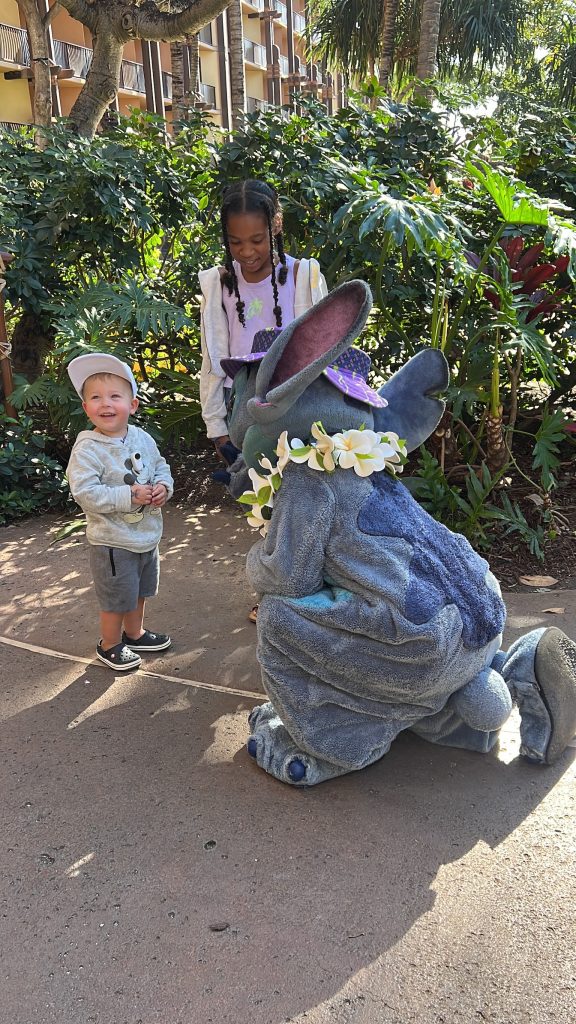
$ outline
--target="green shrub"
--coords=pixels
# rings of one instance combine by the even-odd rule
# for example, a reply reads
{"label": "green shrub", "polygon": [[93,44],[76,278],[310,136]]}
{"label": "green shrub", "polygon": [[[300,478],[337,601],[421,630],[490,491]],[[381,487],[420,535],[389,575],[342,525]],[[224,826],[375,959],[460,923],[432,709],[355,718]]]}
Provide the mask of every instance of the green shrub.
{"label": "green shrub", "polygon": [[5,525],[24,516],[40,512],[53,511],[64,507],[67,501],[68,493],[67,485],[63,481],[63,467],[46,453],[47,438],[36,430],[30,417],[25,415],[16,421],[0,412],[0,430],[3,436],[3,443],[0,449],[0,524]]}

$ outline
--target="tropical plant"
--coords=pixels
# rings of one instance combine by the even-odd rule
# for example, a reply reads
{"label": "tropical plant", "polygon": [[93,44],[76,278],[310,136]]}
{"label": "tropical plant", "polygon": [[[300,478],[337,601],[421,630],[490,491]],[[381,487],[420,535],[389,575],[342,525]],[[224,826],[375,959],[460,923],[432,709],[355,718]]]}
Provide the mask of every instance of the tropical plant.
{"label": "tropical plant", "polygon": [[[161,122],[135,116],[93,140],[73,140],[56,127],[43,154],[37,151],[29,134],[0,136],[0,154],[13,171],[12,183],[0,182],[0,245],[17,254],[7,274],[7,310],[11,328],[24,314],[37,318],[44,332],[43,368],[24,377],[19,364],[15,402],[60,433],[62,447],[84,422],[64,369],[72,355],[101,348],[129,360],[140,380],[143,399],[140,413],[148,429],[187,445],[199,426],[197,374],[199,362],[197,270],[222,260],[218,211],[224,185],[247,176],[266,177],[281,193],[287,242],[296,254],[318,256],[331,287],[350,276],[360,276],[371,285],[376,302],[362,342],[371,353],[375,383],[382,380],[424,344],[444,349],[452,369],[446,417],[428,445],[443,481],[435,484],[438,503],[448,502],[452,522],[483,544],[498,530],[511,529],[540,548],[551,534],[555,483],[569,442],[562,427],[563,401],[574,385],[575,239],[576,172],[570,154],[572,119],[556,112],[547,138],[545,109],[504,104],[499,119],[464,107],[453,86],[438,95],[437,109],[379,100],[372,109],[360,94],[350,107],[329,117],[321,105],[305,99],[293,116],[273,111],[250,115],[228,140],[207,132],[205,119],[196,113],[167,148]],[[507,490],[510,475],[523,480],[542,505],[528,509]],[[490,504],[505,517],[483,514]],[[531,122],[536,155],[529,154]]]}
{"label": "tropical plant", "polygon": [[310,5],[314,42],[312,52],[337,66],[343,66],[349,75],[358,80],[374,73],[375,64],[379,65],[380,85],[404,90],[411,77],[426,81],[439,73],[445,78],[459,78],[467,82],[484,80],[487,71],[514,60],[521,42],[521,29],[530,7],[530,0],[505,0],[497,5],[486,4],[481,0],[425,0],[419,4],[412,0],[316,0]]}
{"label": "tropical plant", "polygon": [[63,481],[63,469],[57,460],[46,453],[47,437],[35,429],[32,418],[28,416],[16,420],[5,415],[0,405],[0,428],[3,438],[3,443],[0,449],[0,525],[4,525],[23,516],[63,508],[68,498],[67,488]]}

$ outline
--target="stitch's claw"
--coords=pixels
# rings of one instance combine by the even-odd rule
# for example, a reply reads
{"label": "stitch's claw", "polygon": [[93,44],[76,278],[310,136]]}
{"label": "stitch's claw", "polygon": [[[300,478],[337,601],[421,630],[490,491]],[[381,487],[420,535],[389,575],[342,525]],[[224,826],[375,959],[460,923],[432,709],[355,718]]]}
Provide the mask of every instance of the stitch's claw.
{"label": "stitch's claw", "polygon": [[249,737],[247,744],[247,752],[251,758],[255,759],[257,754],[257,740],[253,737]]}

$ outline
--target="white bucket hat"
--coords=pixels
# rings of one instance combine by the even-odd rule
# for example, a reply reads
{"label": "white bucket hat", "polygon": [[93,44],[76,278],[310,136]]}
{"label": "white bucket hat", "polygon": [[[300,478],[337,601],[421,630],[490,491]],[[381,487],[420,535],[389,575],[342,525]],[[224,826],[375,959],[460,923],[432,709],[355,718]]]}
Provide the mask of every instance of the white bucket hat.
{"label": "white bucket hat", "polygon": [[100,373],[109,373],[121,377],[129,382],[132,389],[133,397],[137,397],[137,384],[129,365],[111,354],[95,353],[78,356],[68,364],[68,373],[74,387],[81,398],[85,381],[92,375]]}

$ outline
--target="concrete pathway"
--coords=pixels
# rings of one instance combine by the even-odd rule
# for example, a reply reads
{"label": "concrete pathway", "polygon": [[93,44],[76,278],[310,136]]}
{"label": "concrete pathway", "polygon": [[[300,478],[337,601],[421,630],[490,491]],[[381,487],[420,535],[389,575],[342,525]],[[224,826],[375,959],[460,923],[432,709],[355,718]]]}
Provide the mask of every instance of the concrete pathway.
{"label": "concrete pathway", "polygon": [[[567,1024],[576,1018],[575,749],[552,768],[538,769],[517,760],[517,724],[511,719],[498,755],[484,757],[400,737],[387,757],[372,768],[305,792],[288,789],[261,772],[245,754],[246,716],[261,690],[255,655],[255,628],[245,619],[252,600],[244,577],[243,556],[253,539],[237,511],[227,504],[222,510],[166,513],[161,596],[150,607],[149,626],[172,632],[175,647],[126,679],[93,662],[96,616],[82,541],[50,548],[55,522],[48,518],[3,530],[0,560],[0,742],[2,915],[0,929],[1,1024],[363,1024],[467,1024],[484,1021],[500,1024]],[[576,639],[576,590],[506,594],[509,610],[508,641],[535,625],[558,625]]]}

